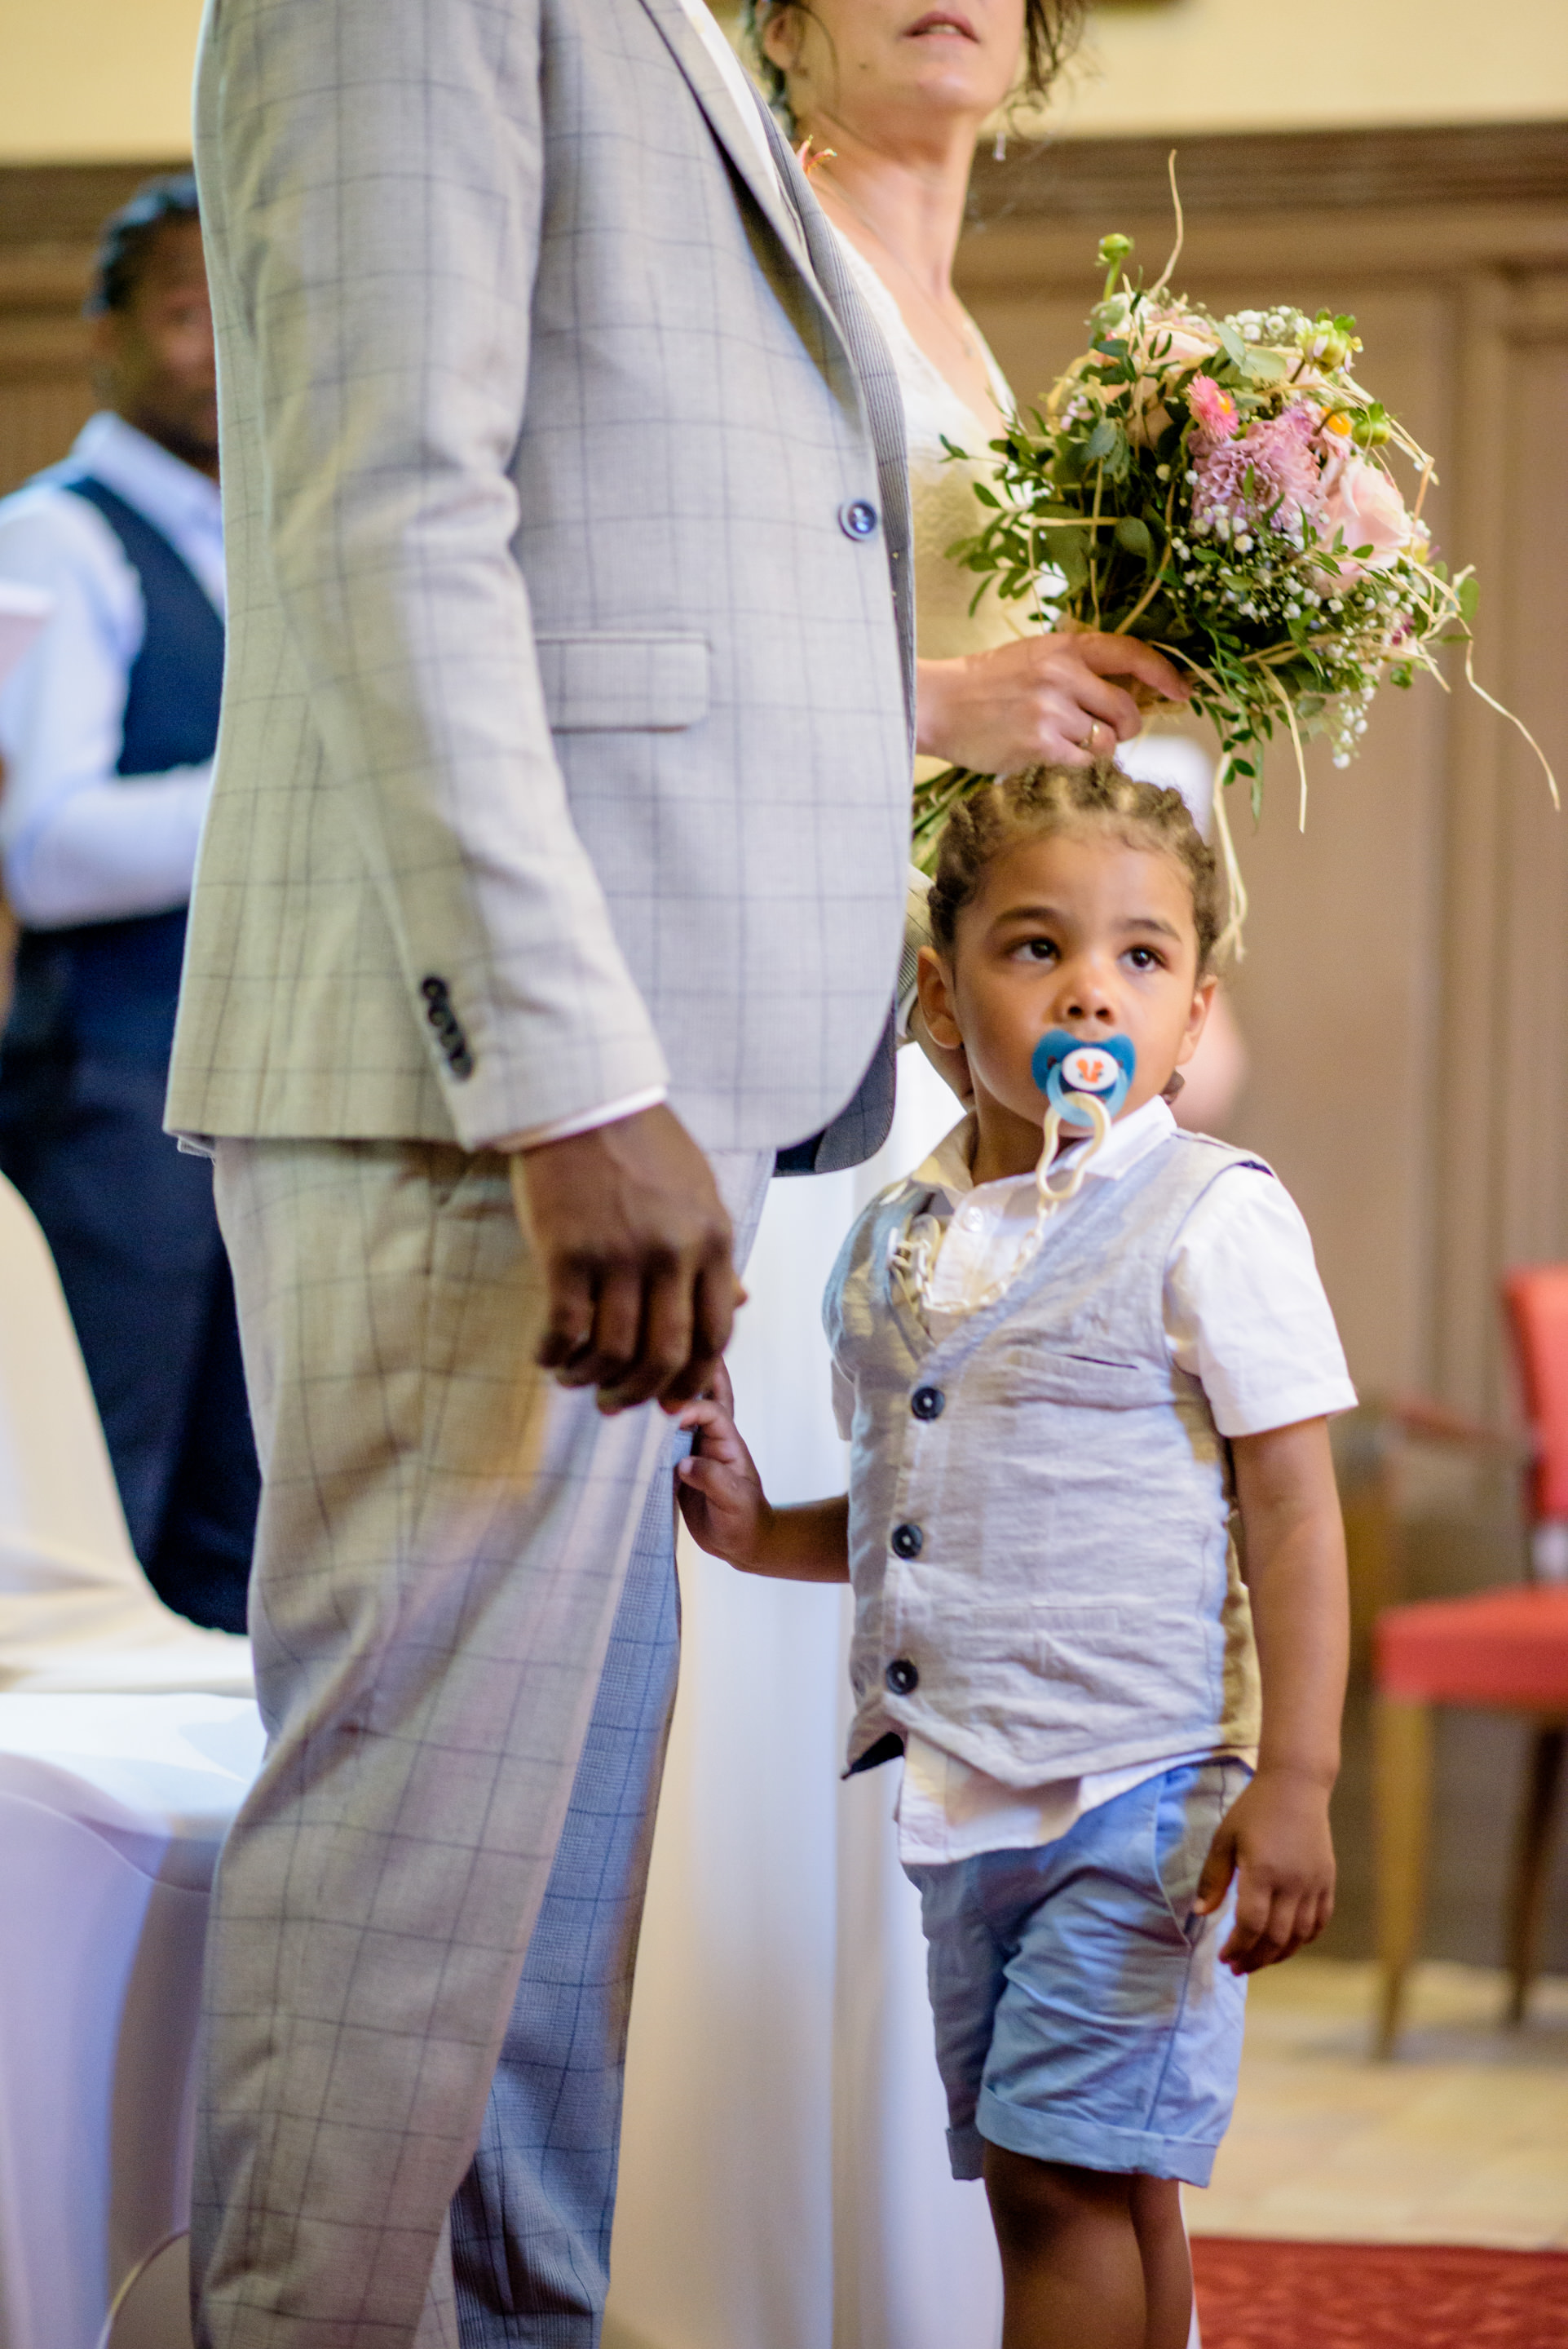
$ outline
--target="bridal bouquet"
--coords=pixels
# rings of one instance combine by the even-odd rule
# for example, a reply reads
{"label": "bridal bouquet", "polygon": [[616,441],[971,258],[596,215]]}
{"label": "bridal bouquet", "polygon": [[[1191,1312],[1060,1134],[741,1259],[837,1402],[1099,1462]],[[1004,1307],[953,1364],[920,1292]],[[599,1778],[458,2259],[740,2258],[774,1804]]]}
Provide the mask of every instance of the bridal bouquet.
{"label": "bridal bouquet", "polygon": [[[1471,570],[1452,574],[1435,555],[1420,514],[1433,461],[1350,372],[1359,344],[1352,318],[1277,305],[1221,317],[1167,291],[1170,271],[1146,290],[1120,274],[1130,241],[1109,236],[1099,248],[1106,289],[1089,321],[1090,344],[1038,408],[992,445],[1000,460],[995,490],[975,487],[988,518],[949,554],[1006,598],[1023,604],[1036,626],[1129,634],[1153,643],[1191,678],[1192,708],[1212,717],[1221,739],[1220,783],[1245,776],[1259,810],[1264,745],[1279,731],[1293,742],[1305,801],[1304,738],[1325,733],[1341,766],[1355,753],[1379,685],[1408,686],[1418,670],[1436,672],[1435,647],[1469,638],[1479,591]],[[928,864],[948,810],[981,779],[951,768],[916,788],[913,855]],[[1416,483],[1408,501],[1389,467],[1393,451],[1408,460]]]}

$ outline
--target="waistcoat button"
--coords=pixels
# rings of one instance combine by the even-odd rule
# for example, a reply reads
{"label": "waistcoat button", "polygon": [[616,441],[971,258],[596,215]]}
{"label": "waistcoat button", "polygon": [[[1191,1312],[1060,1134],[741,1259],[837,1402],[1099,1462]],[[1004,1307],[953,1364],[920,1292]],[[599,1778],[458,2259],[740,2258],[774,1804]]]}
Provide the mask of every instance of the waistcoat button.
{"label": "waistcoat button", "polygon": [[911,1401],[912,1413],[920,1420],[929,1422],[939,1418],[944,1407],[945,1396],[939,1388],[923,1384],[913,1392]]}
{"label": "waistcoat button", "polygon": [[921,1527],[912,1523],[905,1522],[893,1528],[890,1543],[896,1555],[902,1558],[912,1559],[920,1555],[923,1546],[923,1536]]}
{"label": "waistcoat button", "polygon": [[867,539],[874,533],[878,526],[879,517],[875,506],[866,500],[857,499],[841,504],[838,516],[841,527],[847,536],[859,540]]}
{"label": "waistcoat button", "polygon": [[919,1671],[913,1661],[904,1658],[898,1658],[890,1662],[886,1668],[885,1677],[888,1687],[895,1694],[907,1695],[913,1692],[919,1684]]}

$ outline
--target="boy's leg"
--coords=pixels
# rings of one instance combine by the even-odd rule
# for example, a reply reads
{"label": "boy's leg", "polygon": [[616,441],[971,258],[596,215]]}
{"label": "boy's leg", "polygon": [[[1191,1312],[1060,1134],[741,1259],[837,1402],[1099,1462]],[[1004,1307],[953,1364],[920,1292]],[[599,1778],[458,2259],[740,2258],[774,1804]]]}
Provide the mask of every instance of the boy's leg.
{"label": "boy's leg", "polygon": [[1005,2349],[1185,2349],[1191,2313],[1190,2280],[1176,2179],[1204,2183],[1233,2097],[1244,1988],[1216,1963],[1226,1918],[1194,1920],[1191,1904],[1213,1831],[1245,1776],[1238,1764],[1179,1766],[1089,1813],[1058,1844],[920,1871],[940,2061],[949,2097],[954,2175],[975,2176],[983,2163],[1007,2279]]}
{"label": "boy's leg", "polygon": [[1186,2349],[1191,2318],[1191,2271],[1176,2182],[1043,2162],[989,2144],[985,2156],[985,2178],[1003,2264],[1006,2297],[1003,2349]]}
{"label": "boy's leg", "polygon": [[1146,2298],[1144,2274],[1130,2209],[1132,2180],[1128,2176],[1043,2162],[989,2143],[985,2154],[985,2178],[1003,2265],[1005,2305],[1002,2349],[1146,2349]]}
{"label": "boy's leg", "polygon": [[1191,2332],[1193,2292],[1191,2258],[1177,2181],[1137,2176],[1131,2179],[1130,2209],[1143,2271],[1146,2303],[1145,2349],[1187,2349]]}

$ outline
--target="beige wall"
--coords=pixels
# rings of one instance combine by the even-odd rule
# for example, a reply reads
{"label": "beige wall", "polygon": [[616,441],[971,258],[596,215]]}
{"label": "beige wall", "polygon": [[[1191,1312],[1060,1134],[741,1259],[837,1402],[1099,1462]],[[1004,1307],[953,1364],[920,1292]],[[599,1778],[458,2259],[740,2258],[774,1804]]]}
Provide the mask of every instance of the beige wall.
{"label": "beige wall", "polygon": [[[1402,122],[1568,118],[1568,8],[1563,0],[1495,0],[1481,16],[1470,0],[1315,0],[1310,10],[1259,0],[1125,0],[1098,12],[1088,48],[1055,112],[1058,128],[1072,135]],[[188,149],[190,72],[201,0],[10,0],[0,41],[0,161],[90,160],[179,153]]]}
{"label": "beige wall", "polygon": [[1315,0],[1310,8],[1264,0],[1130,0],[1097,11],[1085,53],[1054,111],[1057,128],[1077,135],[1348,126],[1360,124],[1552,119],[1568,116],[1568,8],[1563,0],[1497,0],[1482,12],[1470,0]]}
{"label": "beige wall", "polygon": [[176,156],[189,152],[191,69],[201,0],[0,0],[0,162],[86,161]]}

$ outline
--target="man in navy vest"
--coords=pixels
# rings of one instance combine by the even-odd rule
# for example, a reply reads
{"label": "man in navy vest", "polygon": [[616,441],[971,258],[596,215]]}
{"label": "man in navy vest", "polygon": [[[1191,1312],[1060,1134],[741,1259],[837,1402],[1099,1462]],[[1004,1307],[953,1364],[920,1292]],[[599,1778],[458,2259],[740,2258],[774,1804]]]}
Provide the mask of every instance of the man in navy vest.
{"label": "man in navy vest", "polygon": [[223,652],[223,583],[213,345],[194,181],[183,174],[150,182],[107,224],[89,305],[104,409],[88,424],[68,458],[0,505],[0,575],[46,587],[56,600],[49,626],[0,696],[0,848],[6,893],[21,925],[14,996],[0,1047],[0,1164],[38,1216],[54,1254],[80,1340],[137,1553],[159,1594],[197,1622],[241,1630],[259,1486],[228,1267],[213,1213],[209,1162],[181,1154],[162,1131],[162,1110],[194,860],[216,740]]}

